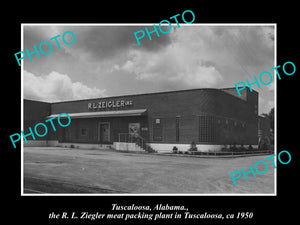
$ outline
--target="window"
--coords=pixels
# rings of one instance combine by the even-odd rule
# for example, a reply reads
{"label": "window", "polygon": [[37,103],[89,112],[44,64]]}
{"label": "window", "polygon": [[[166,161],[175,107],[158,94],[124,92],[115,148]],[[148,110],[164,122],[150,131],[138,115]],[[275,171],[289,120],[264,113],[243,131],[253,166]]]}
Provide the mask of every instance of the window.
{"label": "window", "polygon": [[216,119],[214,116],[206,115],[202,115],[200,116],[199,117],[199,142],[207,142],[207,143],[216,141]]}
{"label": "window", "polygon": [[162,141],[163,139],[163,126],[162,119],[158,118],[155,118],[153,121],[153,141]]}
{"label": "window", "polygon": [[176,142],[179,142],[179,121],[180,117],[178,115],[176,118],[176,122],[175,126],[177,127],[175,127],[176,131]]}
{"label": "window", "polygon": [[88,134],[88,129],[86,128],[81,128],[80,131],[80,136],[82,136],[86,137]]}

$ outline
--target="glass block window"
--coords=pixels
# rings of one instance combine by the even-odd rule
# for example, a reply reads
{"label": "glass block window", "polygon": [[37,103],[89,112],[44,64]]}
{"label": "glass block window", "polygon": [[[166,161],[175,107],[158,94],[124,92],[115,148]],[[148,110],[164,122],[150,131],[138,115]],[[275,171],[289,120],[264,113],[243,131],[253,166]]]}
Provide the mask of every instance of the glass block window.
{"label": "glass block window", "polygon": [[215,117],[210,115],[203,115],[199,116],[199,142],[207,142],[207,143],[216,141],[216,121],[217,121]]}

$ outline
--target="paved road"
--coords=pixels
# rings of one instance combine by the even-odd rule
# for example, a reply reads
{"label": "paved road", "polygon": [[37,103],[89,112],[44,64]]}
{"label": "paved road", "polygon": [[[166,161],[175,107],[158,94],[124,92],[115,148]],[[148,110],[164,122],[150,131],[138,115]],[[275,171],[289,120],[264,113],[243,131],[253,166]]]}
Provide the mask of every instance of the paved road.
{"label": "paved road", "polygon": [[68,182],[57,179],[58,180],[52,179],[46,179],[42,177],[35,177],[29,176],[27,175],[25,180],[24,187],[24,193],[78,193],[111,193],[122,192],[120,191],[97,188],[82,184],[77,184],[73,182]]}
{"label": "paved road", "polygon": [[[202,158],[182,157],[162,156],[149,154],[122,153],[113,151],[87,150],[60,148],[48,148],[26,147],[24,150],[24,193],[97,193],[101,194],[112,193],[159,193],[163,194],[176,193],[210,194],[235,193],[274,193],[274,171],[271,160],[267,160],[269,170],[264,174],[257,174],[255,179],[252,174],[248,174],[248,181],[242,176],[237,182],[236,186],[233,185],[230,175],[231,172],[243,168],[248,172],[250,163],[253,167],[258,160],[264,160],[268,155],[237,158]],[[261,166],[260,171],[264,171],[263,164],[258,164]]]}

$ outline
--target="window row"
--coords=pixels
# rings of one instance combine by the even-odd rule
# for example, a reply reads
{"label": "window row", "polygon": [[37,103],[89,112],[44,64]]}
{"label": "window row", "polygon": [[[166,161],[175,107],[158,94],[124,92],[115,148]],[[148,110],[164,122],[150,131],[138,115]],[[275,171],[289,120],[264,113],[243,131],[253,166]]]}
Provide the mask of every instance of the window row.
{"label": "window row", "polygon": [[222,117],[219,117],[211,115],[198,115],[200,116],[186,117],[182,117],[178,116],[174,118],[153,118],[152,129],[153,127],[153,141],[161,142],[163,141],[180,142],[184,141],[185,142],[190,139],[194,139],[196,141],[205,143],[209,143],[216,142],[223,138],[219,136],[233,135],[244,132],[246,128],[246,123],[244,122]]}

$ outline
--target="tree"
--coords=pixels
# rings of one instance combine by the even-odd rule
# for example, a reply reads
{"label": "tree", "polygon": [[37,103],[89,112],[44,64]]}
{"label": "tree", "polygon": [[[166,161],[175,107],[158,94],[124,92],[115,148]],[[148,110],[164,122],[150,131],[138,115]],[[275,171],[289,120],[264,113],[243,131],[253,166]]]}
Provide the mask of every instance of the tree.
{"label": "tree", "polygon": [[268,114],[264,113],[262,115],[267,118],[269,119],[270,123],[270,139],[271,143],[274,143],[274,108],[272,108]]}
{"label": "tree", "polygon": [[273,107],[267,115],[267,113],[263,113],[262,115],[270,120],[270,126],[272,134],[274,133],[274,109]]}

